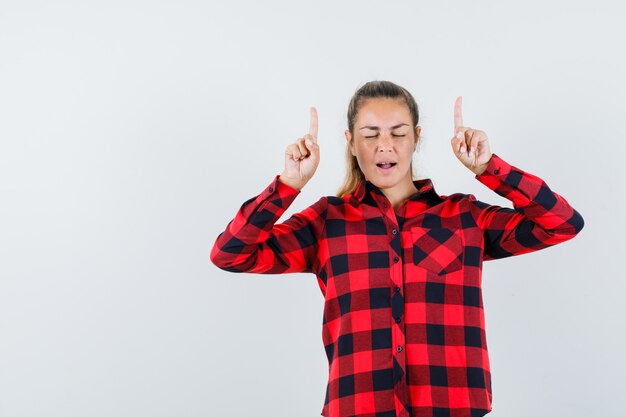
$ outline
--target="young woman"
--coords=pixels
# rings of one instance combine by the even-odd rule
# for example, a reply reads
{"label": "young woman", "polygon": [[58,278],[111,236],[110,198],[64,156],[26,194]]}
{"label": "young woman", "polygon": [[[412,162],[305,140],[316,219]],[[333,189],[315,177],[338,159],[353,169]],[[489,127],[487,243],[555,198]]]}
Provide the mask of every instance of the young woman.
{"label": "young woman", "polygon": [[491,152],[486,132],[464,126],[459,96],[454,107],[454,135],[450,144],[456,158],[475,175],[476,179],[513,203],[514,209],[487,204],[468,194],[438,195],[430,179],[413,180],[412,159],[420,134],[418,107],[409,91],[389,81],[373,81],[358,89],[349,104],[346,136],[347,177],[337,196],[326,196],[280,224],[275,224],[315,172],[321,156],[317,138],[318,122],[316,108],[311,108],[310,132],[286,148],[284,168],[259,195],[246,201],[215,242],[209,258],[215,265],[227,271],[272,274],[303,272],[314,273],[325,300],[322,334],[330,371],[322,413],[326,417],[372,417],[480,417],[492,411],[492,389],[481,287],[482,262],[535,251],[572,239],[583,227],[583,218],[563,197],[551,190],[543,180],[516,167]]}

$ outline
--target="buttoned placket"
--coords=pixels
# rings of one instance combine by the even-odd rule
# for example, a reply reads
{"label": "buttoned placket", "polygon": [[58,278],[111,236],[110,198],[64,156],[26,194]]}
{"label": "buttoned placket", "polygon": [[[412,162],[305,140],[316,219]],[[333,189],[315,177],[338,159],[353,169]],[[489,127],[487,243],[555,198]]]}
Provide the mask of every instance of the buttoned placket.
{"label": "buttoned placket", "polygon": [[401,230],[394,210],[386,196],[372,193],[381,210],[388,232],[390,261],[389,263],[390,279],[391,317],[392,323],[390,324],[392,332],[393,382],[395,397],[396,417],[409,417],[409,392],[406,377],[406,351],[404,347],[406,342],[404,326],[404,297],[403,293],[404,273],[402,254]]}

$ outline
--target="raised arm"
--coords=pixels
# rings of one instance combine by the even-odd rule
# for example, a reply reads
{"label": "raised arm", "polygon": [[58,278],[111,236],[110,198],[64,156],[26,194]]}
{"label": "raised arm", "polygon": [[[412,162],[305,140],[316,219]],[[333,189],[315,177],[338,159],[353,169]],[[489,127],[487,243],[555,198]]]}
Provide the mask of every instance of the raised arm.
{"label": "raised arm", "polygon": [[476,223],[484,232],[484,261],[518,255],[542,249],[571,239],[582,230],[584,223],[582,216],[560,195],[555,192],[540,178],[511,165],[494,153],[491,158],[484,172],[475,176],[478,180],[500,195],[512,201],[514,209],[487,204],[470,196],[470,211]]}
{"label": "raised arm", "polygon": [[484,231],[484,260],[496,259],[531,252],[569,240],[582,230],[584,223],[582,216],[561,196],[550,189],[542,179],[511,165],[490,150],[489,141],[485,132],[464,126],[461,107],[463,98],[459,96],[455,102],[454,113],[454,136],[451,141],[452,148],[457,158],[475,174],[475,178],[500,195],[512,201],[514,209],[491,205],[477,200],[470,195],[470,212],[478,226]]}
{"label": "raised arm", "polygon": [[232,272],[242,272],[271,274],[305,272],[314,272],[316,268],[315,262],[324,227],[327,201],[325,196],[314,204],[280,224],[275,224],[284,212],[289,207],[300,191],[281,182],[277,175],[270,185],[264,189],[262,193],[244,203],[235,216],[228,224],[225,231],[218,236],[211,250],[210,259],[219,268]]}
{"label": "raised arm", "polygon": [[315,261],[324,225],[324,219],[327,207],[327,199],[323,197],[310,207],[296,214],[281,224],[275,224],[290,205],[317,169],[320,157],[319,147],[317,143],[318,121],[317,110],[311,106],[309,132],[287,147],[285,153],[285,168],[282,174],[276,176],[270,185],[260,194],[245,202],[223,232],[217,238],[211,250],[210,259],[219,268],[233,272],[244,272],[273,274],[295,272],[313,272],[315,268]]}

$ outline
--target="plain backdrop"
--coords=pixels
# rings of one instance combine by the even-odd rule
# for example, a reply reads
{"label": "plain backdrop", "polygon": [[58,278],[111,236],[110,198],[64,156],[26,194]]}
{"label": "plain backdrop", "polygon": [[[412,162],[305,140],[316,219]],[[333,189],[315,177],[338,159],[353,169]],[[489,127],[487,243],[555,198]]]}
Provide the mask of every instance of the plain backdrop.
{"label": "plain backdrop", "polygon": [[323,299],[314,275],[233,274],[218,269],[208,260],[211,246],[244,201],[259,194],[284,167],[284,149],[308,130],[310,105],[318,107],[321,162],[314,177],[289,208],[281,221],[325,195],[334,195],[343,179],[347,103],[356,89],[369,80],[390,80],[407,88],[416,98],[421,113],[422,143],[415,161],[422,178],[431,177],[439,194],[465,192],[491,204],[512,205],[483,185],[451,153],[454,98],[463,96],[464,124],[487,132],[492,151],[519,168],[541,177],[584,216],[585,228],[575,239],[537,252],[484,264],[483,291],[493,387],[493,417],[621,415],[626,384],[626,316],[624,188],[626,61],[623,50],[625,8],[619,1],[454,1],[228,1],[3,1],[0,11],[0,417],[59,416],[319,416],[329,372],[321,338]]}

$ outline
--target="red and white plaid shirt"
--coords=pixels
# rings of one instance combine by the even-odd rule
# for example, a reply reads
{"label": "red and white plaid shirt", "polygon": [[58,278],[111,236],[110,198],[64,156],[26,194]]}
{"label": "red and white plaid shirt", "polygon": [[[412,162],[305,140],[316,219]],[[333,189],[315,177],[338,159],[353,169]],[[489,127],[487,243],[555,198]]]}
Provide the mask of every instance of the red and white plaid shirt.
{"label": "red and white plaid shirt", "polygon": [[342,198],[327,196],[280,224],[275,224],[300,192],[279,181],[277,175],[261,194],[246,201],[214,243],[209,259],[226,271],[271,274],[307,272],[314,273],[324,298],[322,337],[329,365],[329,377],[321,415],[329,417],[480,417],[492,410],[491,374],[487,346],[481,286],[482,262],[535,251],[573,238],[584,226],[583,218],[564,198],[551,190],[543,180],[515,167],[493,154],[485,171],[474,177],[500,195],[512,201],[514,209],[483,203],[470,194],[437,195],[429,178],[413,181],[418,190],[396,212],[381,191],[368,181],[362,181],[354,193]]}

